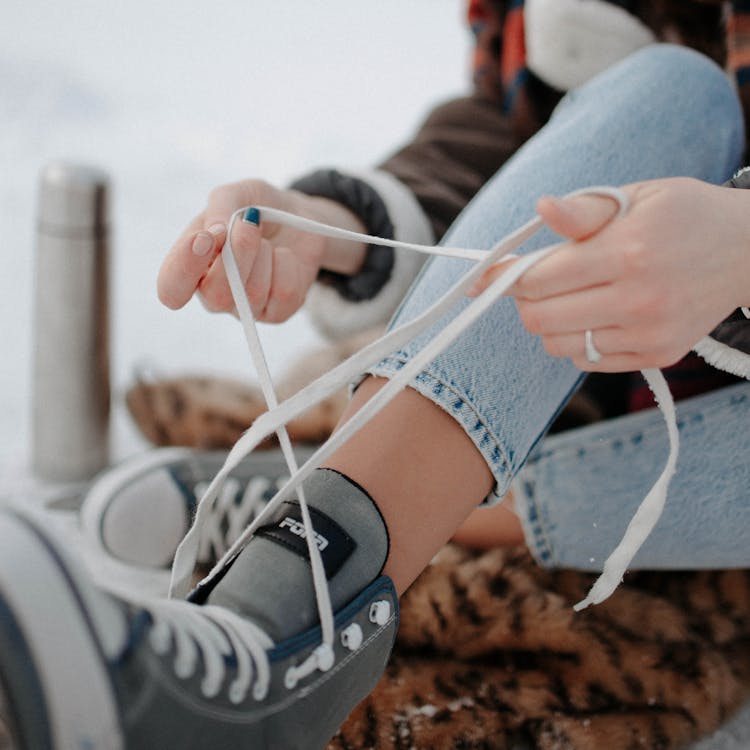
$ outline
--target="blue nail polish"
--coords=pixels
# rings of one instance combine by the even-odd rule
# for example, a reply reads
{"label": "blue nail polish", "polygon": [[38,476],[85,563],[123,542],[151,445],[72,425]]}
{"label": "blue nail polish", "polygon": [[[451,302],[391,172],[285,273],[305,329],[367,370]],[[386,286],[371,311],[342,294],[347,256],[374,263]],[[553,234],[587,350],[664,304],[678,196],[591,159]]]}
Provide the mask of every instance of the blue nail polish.
{"label": "blue nail polish", "polygon": [[255,207],[248,208],[243,217],[243,221],[259,226],[260,220],[260,214],[259,210]]}

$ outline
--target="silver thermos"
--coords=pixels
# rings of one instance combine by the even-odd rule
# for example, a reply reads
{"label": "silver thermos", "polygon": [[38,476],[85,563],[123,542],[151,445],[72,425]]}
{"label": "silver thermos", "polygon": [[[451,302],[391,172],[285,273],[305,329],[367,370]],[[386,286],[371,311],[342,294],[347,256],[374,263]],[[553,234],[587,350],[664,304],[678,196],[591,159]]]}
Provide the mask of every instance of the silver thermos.
{"label": "silver thermos", "polygon": [[40,180],[36,255],[32,429],[32,470],[36,476],[49,480],[67,482],[87,480],[107,464],[109,457],[109,424],[110,402],[108,307],[109,244],[108,239],[108,176],[98,169],[69,163],[53,163],[43,169]]}

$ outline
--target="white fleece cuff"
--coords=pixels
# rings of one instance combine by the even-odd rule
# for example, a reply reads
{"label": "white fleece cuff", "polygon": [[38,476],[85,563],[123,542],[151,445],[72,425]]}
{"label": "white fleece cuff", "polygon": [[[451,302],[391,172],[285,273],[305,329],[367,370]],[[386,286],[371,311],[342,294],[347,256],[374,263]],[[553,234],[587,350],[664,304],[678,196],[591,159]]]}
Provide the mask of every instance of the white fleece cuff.
{"label": "white fleece cuff", "polygon": [[[316,328],[328,338],[337,339],[387,322],[403,298],[427,257],[396,248],[391,277],[374,298],[356,302],[344,299],[334,288],[318,283],[313,284],[307,296],[306,308]],[[430,245],[435,241],[429,220],[411,190],[389,173],[378,171],[346,173],[368,183],[379,195],[385,205],[394,228],[394,240]]]}
{"label": "white fleece cuff", "polygon": [[528,68],[545,82],[560,91],[567,91],[581,85],[609,67],[641,48],[656,41],[654,33],[638,19],[620,7],[603,0],[526,0],[524,8],[525,37]]}
{"label": "white fleece cuff", "polygon": [[692,349],[709,364],[716,368],[745,379],[750,379],[750,355],[729,346],[706,335]]}

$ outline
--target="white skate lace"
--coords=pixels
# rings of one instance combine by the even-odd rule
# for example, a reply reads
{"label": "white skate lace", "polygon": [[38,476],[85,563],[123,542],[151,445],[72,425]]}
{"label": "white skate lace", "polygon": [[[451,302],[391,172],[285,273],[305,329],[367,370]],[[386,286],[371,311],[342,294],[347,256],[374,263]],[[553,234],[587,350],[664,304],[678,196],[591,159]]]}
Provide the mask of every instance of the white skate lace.
{"label": "white skate lace", "polygon": [[[363,372],[428,328],[450,310],[489,267],[514,251],[543,225],[538,215],[488,250],[424,246],[384,239],[327,226],[271,208],[258,206],[261,220],[287,225],[306,231],[361,242],[384,245],[433,254],[470,259],[477,262],[441,299],[414,319],[384,335],[279,405],[275,395],[262,349],[231,246],[232,225],[247,209],[239,209],[231,218],[222,255],[233,298],[269,408],[236,443],[198,505],[194,523],[179,546],[173,563],[170,596],[182,598],[188,593],[199,547],[202,530],[213,502],[230,472],[263,440],[276,431],[289,468],[291,476],[220,559],[199,586],[210,586],[214,578],[236,557],[262,523],[291,492],[297,491],[304,526],[322,631],[322,643],[298,669],[299,676],[332,666],[334,621],[325,573],[301,484],[327,458],[386,405],[439,354],[482,315],[526,270],[560,246],[555,244],[520,256],[507,270],[451,320],[425,347],[415,355],[351,418],[302,465],[298,468],[284,424],[356,379]],[[603,571],[584,600],[575,606],[577,610],[606,599],[618,586],[628,566],[661,515],[677,461],[679,440],[674,405],[666,380],[658,369],[642,371],[666,420],[670,450],[664,470],[639,507],[619,544],[604,564]],[[171,630],[176,642],[183,643],[188,633],[197,633],[204,649],[219,648],[214,623],[232,623],[231,631],[258,665],[256,696],[264,693],[267,685],[267,663],[259,656],[271,640],[254,627],[238,625],[234,616],[216,613],[216,608],[200,607],[182,625],[182,616],[165,619],[160,631]],[[592,187],[571,194],[599,194],[614,199],[620,207],[618,217],[627,210],[627,196],[616,187]],[[183,658],[177,657],[182,670],[193,664],[188,646],[183,646]],[[218,671],[218,656],[211,659],[211,687]],[[197,625],[202,612],[211,622]]]}
{"label": "white skate lace", "polygon": [[153,622],[148,637],[152,649],[161,656],[174,651],[173,669],[178,678],[188,679],[196,672],[201,654],[204,675],[199,689],[208,700],[218,695],[226,678],[226,659],[230,658],[234,666],[233,679],[226,689],[231,702],[237,704],[243,702],[252,688],[253,698],[261,701],[266,694],[270,683],[270,667],[267,653],[274,645],[271,639],[256,625],[225,608],[208,605],[200,607],[178,600],[162,600],[141,605],[150,612]]}
{"label": "white skate lace", "polygon": [[[273,482],[264,476],[251,477],[243,491],[241,482],[234,477],[229,477],[219,491],[211,508],[211,512],[206,515],[200,541],[197,562],[205,563],[216,560],[226,553],[232,544],[264,508],[269,497],[268,492],[272,487]],[[193,489],[198,501],[205,494],[209,486],[209,482],[198,482]]]}

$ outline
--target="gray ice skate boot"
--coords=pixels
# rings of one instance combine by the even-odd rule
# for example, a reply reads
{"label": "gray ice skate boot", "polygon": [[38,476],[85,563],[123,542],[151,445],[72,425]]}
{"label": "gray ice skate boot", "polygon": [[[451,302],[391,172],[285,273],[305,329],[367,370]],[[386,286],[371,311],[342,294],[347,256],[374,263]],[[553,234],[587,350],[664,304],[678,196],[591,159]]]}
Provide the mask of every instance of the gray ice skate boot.
{"label": "gray ice skate boot", "polygon": [[[87,492],[81,508],[81,521],[84,534],[101,550],[118,560],[141,567],[167,568],[171,563],[178,545],[190,527],[199,499],[226,459],[226,452],[202,451],[180,447],[154,449],[128,459],[100,474]],[[198,559],[199,563],[212,565],[227,551],[247,525],[251,523],[288,477],[288,469],[280,449],[253,452],[232,471],[212,505],[203,529]],[[312,453],[312,448],[296,447],[297,461],[304,462]]]}
{"label": "gray ice skate boot", "polygon": [[0,513],[0,680],[20,748],[82,750],[130,748],[140,750],[197,749],[320,750],[355,705],[374,688],[386,664],[397,629],[398,601],[391,580],[378,574],[387,554],[387,536],[376,508],[367,495],[338,474],[323,471],[310,478],[306,491],[323,557],[335,614],[333,646],[322,645],[307,561],[300,540],[299,509],[294,502],[285,502],[218,579],[186,601],[166,600],[135,601],[131,595],[117,596],[97,588],[40,520],[9,511]]}

